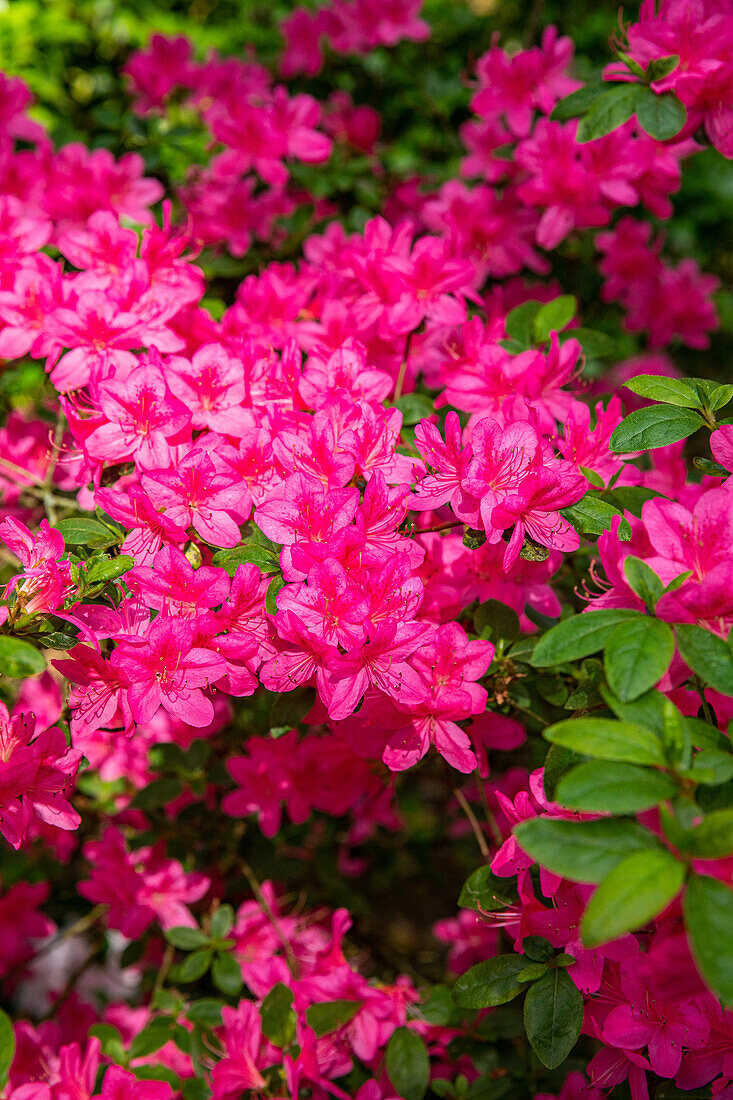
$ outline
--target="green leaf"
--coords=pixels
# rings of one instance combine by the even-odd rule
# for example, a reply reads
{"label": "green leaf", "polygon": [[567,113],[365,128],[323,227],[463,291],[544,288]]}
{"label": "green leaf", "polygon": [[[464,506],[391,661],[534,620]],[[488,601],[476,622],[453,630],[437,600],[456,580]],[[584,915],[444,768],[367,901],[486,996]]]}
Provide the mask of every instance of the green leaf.
{"label": "green leaf", "polygon": [[10,1068],[14,1058],[16,1045],[12,1022],[6,1013],[0,1009],[0,1088],[4,1087],[8,1080]]}
{"label": "green leaf", "polygon": [[642,927],[667,907],[680,891],[685,877],[685,866],[665,849],[632,853],[605,877],[591,898],[583,917],[581,927],[583,942],[591,948],[610,941],[628,932]]}
{"label": "green leaf", "polygon": [[196,999],[186,1013],[186,1018],[192,1022],[201,1024],[207,1027],[216,1027],[221,1025],[222,1019],[221,1010],[225,1003],[219,998],[206,998]]}
{"label": "green leaf", "polygon": [[560,622],[543,635],[535,647],[530,664],[536,667],[547,667],[572,661],[588,656],[602,649],[613,631],[619,623],[640,617],[640,612],[624,608],[609,608],[573,616]]}
{"label": "green leaf", "polygon": [[85,545],[91,548],[102,549],[120,542],[121,538],[113,533],[110,529],[97,521],[86,517],[75,517],[59,521],[55,526],[63,537],[66,545]]}
{"label": "green leaf", "polygon": [[208,938],[205,933],[198,928],[192,928],[184,926],[178,926],[167,929],[164,933],[166,940],[175,947],[187,951],[192,951],[204,946],[209,942]]}
{"label": "green leaf", "polygon": [[548,799],[555,802],[555,796],[558,783],[574,767],[584,761],[582,756],[559,745],[551,745],[545,760],[543,779],[543,785],[545,793]]}
{"label": "green leaf", "polygon": [[604,82],[589,83],[560,100],[555,106],[550,116],[552,120],[563,122],[586,113],[608,85]]}
{"label": "green leaf", "polygon": [[102,1053],[107,1057],[116,1062],[124,1062],[126,1055],[119,1030],[111,1024],[99,1023],[91,1026],[88,1031],[89,1037],[96,1037],[100,1040]]}
{"label": "green leaf", "polygon": [[566,338],[578,340],[588,358],[596,358],[600,359],[616,357],[618,353],[618,342],[606,333],[580,326],[569,330],[562,335]]}
{"label": "green leaf", "polygon": [[234,911],[231,905],[225,903],[218,908],[212,916],[210,924],[210,934],[212,939],[226,939],[234,924],[235,916]]}
{"label": "green leaf", "polygon": [[542,866],[575,882],[598,883],[631,853],[658,847],[659,843],[653,833],[636,822],[611,819],[581,822],[558,818],[538,817],[520,823],[513,832],[521,848]]}
{"label": "green leaf", "polygon": [[725,467],[718,463],[700,456],[693,456],[693,466],[702,473],[710,476],[727,478],[731,474]]}
{"label": "green leaf", "polygon": [[[697,779],[698,782],[708,785],[715,786],[728,782],[733,776],[733,754],[729,751],[723,751],[716,749],[704,749],[695,756],[690,773],[690,778],[695,778],[696,773],[701,773]],[[705,776],[703,779],[702,772]]]}
{"label": "green leaf", "polygon": [[336,1030],[348,1023],[356,1014],[364,1002],[345,999],[339,999],[332,1001],[313,1004],[306,1009],[306,1021],[319,1038]]}
{"label": "green leaf", "polygon": [[85,580],[88,585],[113,580],[123,575],[135,566],[135,560],[132,556],[123,554],[108,560],[93,560],[90,568],[85,572]]}
{"label": "green leaf", "polygon": [[211,1090],[206,1081],[201,1078],[189,1078],[183,1082],[182,1089],[184,1100],[210,1100],[212,1095]]}
{"label": "green leaf", "polygon": [[692,953],[702,977],[726,1007],[733,1007],[733,920],[733,892],[728,885],[710,877],[691,874],[684,899],[684,919]]}
{"label": "green leaf", "polygon": [[435,412],[433,399],[425,394],[415,392],[408,394],[404,394],[393,404],[403,415],[403,425],[415,425],[422,419],[430,417]]}
{"label": "green leaf", "polygon": [[647,77],[649,81],[656,81],[661,80],[672,73],[679,65],[680,59],[678,55],[672,55],[665,57],[657,58],[650,61],[647,70]]}
{"label": "green leaf", "polygon": [[641,559],[630,554],[623,560],[623,569],[627,582],[634,592],[653,611],[657,601],[664,592],[664,584],[655,572]]}
{"label": "green leaf", "polygon": [[520,993],[523,987],[516,977],[526,964],[526,960],[520,955],[500,955],[474,965],[457,980],[453,990],[453,997],[456,1004],[463,1008],[478,1009],[507,1003]]}
{"label": "green leaf", "polygon": [[725,641],[711,632],[693,624],[677,624],[674,629],[681,657],[699,677],[717,691],[729,696],[733,696],[733,652]]}
{"label": "green leaf", "polygon": [[673,797],[678,791],[672,779],[659,771],[625,763],[590,761],[579,765],[559,781],[554,799],[566,807],[588,812],[608,812],[622,814],[641,812]]}
{"label": "green leaf", "polygon": [[227,996],[234,997],[240,992],[243,982],[241,966],[230,952],[218,952],[214,958],[212,966],[212,979],[215,986]]}
{"label": "green leaf", "polygon": [[507,315],[505,325],[507,336],[511,339],[515,340],[525,349],[532,346],[534,322],[544,303],[536,301],[527,301],[511,310]]}
{"label": "green leaf", "polygon": [[692,409],[702,409],[702,404],[699,395],[693,383],[689,380],[656,375],[640,374],[625,382],[624,386],[640,397],[670,405]]}
{"label": "green leaf", "polygon": [[607,718],[583,717],[565,719],[549,727],[544,732],[544,737],[553,743],[559,744],[576,752],[601,759],[654,766],[665,764],[665,758],[660,740],[654,733],[643,726]]}
{"label": "green leaf", "polygon": [[306,685],[300,685],[290,692],[282,692],[276,695],[269,714],[269,724],[271,729],[278,729],[284,727],[292,728],[298,725],[312,709],[316,699],[316,693],[314,688]]}
{"label": "green leaf", "polygon": [[733,385],[729,384],[724,384],[716,387],[712,392],[709,398],[708,404],[711,411],[715,412],[729,403],[733,397]]}
{"label": "green leaf", "polygon": [[178,969],[179,977],[182,982],[191,982],[196,980],[203,976],[209,968],[211,963],[212,953],[209,948],[198,950],[187,956]]}
{"label": "green leaf", "polygon": [[576,139],[578,143],[586,143],[611,133],[629,120],[634,113],[641,85],[626,83],[611,86],[608,91],[599,94],[579,123]]}
{"label": "green leaf", "polygon": [[569,324],[577,312],[578,302],[574,295],[563,295],[542,305],[534,318],[533,327],[534,343],[543,344],[548,341],[552,332],[559,332]]}
{"label": "green leaf", "polygon": [[134,808],[148,811],[158,809],[164,806],[180,795],[183,789],[181,781],[173,777],[163,777],[152,781],[137,793],[131,804]]}
{"label": "green leaf", "polygon": [[624,419],[611,435],[610,443],[612,450],[618,453],[643,451],[664,447],[689,437],[703,425],[704,421],[697,413],[691,410],[664,405],[655,405],[636,410]]}
{"label": "green leaf", "polygon": [[723,858],[733,853],[733,808],[726,808],[711,812],[704,817],[701,823],[692,829],[690,836],[689,850],[695,857],[716,859]]}
{"label": "green leaf", "polygon": [[549,969],[546,963],[535,962],[527,965],[518,975],[518,980],[524,984],[536,981],[544,975]]}
{"label": "green leaf", "polygon": [[632,530],[629,523],[618,509],[607,501],[597,496],[592,489],[575,504],[560,510],[561,514],[580,534],[593,536],[601,535],[604,531],[611,530],[614,518],[621,516],[622,520],[618,530],[619,538],[623,541],[629,541],[632,536]]}
{"label": "green leaf", "polygon": [[32,676],[44,671],[46,667],[46,661],[42,653],[31,644],[19,638],[7,636],[0,636],[0,674],[11,678],[22,679]]}
{"label": "green leaf", "polygon": [[458,902],[458,906],[481,912],[488,912],[504,908],[515,900],[513,889],[509,880],[494,875],[489,866],[484,865],[471,874],[462,887]]}
{"label": "green leaf", "polygon": [[604,665],[609,686],[622,701],[631,701],[656,685],[669,667],[675,652],[674,634],[667,623],[646,615],[633,621],[621,624],[613,631],[605,647]]}
{"label": "green leaf", "polygon": [[285,581],[281,574],[277,574],[271,581],[267,589],[265,599],[265,608],[268,614],[273,615],[277,613],[277,607],[276,598],[278,593],[285,585]]}
{"label": "green leaf", "polygon": [[479,605],[473,613],[473,620],[477,632],[482,635],[485,630],[490,630],[492,638],[513,641],[521,635],[521,628],[518,615],[512,608],[497,600],[491,599]]}
{"label": "green leaf", "polygon": [[554,969],[532,985],[528,991],[524,1006],[524,1020],[527,1036],[534,1051],[542,1063],[553,1070],[562,1063],[574,1047],[580,1035],[584,1012],[582,996],[565,969]]}
{"label": "green leaf", "polygon": [[641,486],[616,486],[613,490],[613,498],[624,511],[628,511],[637,517],[641,516],[644,503],[651,499],[659,498],[661,494]]}
{"label": "green leaf", "polygon": [[536,962],[547,962],[552,959],[555,953],[555,949],[551,943],[542,936],[532,935],[525,936],[522,942],[522,952],[528,958]]}
{"label": "green leaf", "polygon": [[249,543],[242,546],[220,551],[214,554],[211,562],[216,566],[224,568],[232,578],[235,574],[238,566],[244,564],[253,564],[263,573],[267,574],[274,573],[279,570],[279,558],[277,554],[267,547],[254,543]]}
{"label": "green leaf", "polygon": [[406,1027],[400,1027],[394,1031],[387,1045],[385,1056],[385,1069],[397,1094],[405,1100],[421,1100],[427,1089],[430,1078],[430,1065],[427,1050],[423,1040],[417,1033]]}
{"label": "green leaf", "polygon": [[660,141],[668,141],[677,135],[684,128],[687,118],[686,109],[673,92],[656,94],[649,88],[644,88],[636,107],[636,116],[640,126],[653,138]]}
{"label": "green leaf", "polygon": [[297,1028],[297,1018],[292,1008],[293,1000],[293,992],[282,983],[278,982],[273,986],[264,999],[260,1007],[263,1034],[278,1047],[285,1048],[295,1039]]}
{"label": "green leaf", "polygon": [[131,1043],[129,1053],[131,1058],[145,1057],[157,1051],[170,1040],[174,1021],[169,1017],[156,1017],[141,1031],[136,1034]]}

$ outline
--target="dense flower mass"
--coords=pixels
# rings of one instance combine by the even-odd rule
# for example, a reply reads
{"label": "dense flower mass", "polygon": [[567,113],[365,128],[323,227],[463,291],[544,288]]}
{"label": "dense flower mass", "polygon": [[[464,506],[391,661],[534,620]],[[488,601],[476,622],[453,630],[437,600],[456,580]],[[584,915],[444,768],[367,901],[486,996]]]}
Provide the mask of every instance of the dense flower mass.
{"label": "dense flower mass", "polygon": [[[733,757],[728,730],[733,713],[733,386],[691,358],[709,347],[730,303],[700,257],[683,254],[691,229],[661,230],[704,141],[733,157],[733,28],[724,3],[644,0],[603,80],[582,83],[571,39],[550,25],[524,50],[491,42],[459,90],[456,170],[412,175],[373,104],[355,102],[356,82],[322,93],[332,57],[359,57],[381,75],[387,51],[429,42],[433,28],[420,0],[328,0],[285,17],[276,62],[200,51],[187,37],[157,35],[125,61],[131,134],[185,132],[183,173],[158,169],[147,148],[120,154],[78,142],[58,145],[29,113],[33,97],[19,78],[0,76],[0,494],[3,583],[0,605],[0,992],[0,1092],[10,1100],[239,1100],[241,1096],[395,1100],[626,1096],[733,1095]],[[350,184],[370,208],[343,209]]]}

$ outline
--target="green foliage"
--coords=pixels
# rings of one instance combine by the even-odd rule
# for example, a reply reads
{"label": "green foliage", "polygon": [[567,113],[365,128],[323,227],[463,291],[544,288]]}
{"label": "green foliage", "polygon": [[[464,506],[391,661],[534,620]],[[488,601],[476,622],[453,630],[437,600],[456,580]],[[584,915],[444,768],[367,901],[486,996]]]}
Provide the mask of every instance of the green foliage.
{"label": "green foliage", "polygon": [[415,1032],[405,1027],[397,1029],[390,1038],[385,1055],[385,1069],[398,1095],[407,1100],[421,1100],[427,1089],[430,1076],[430,1069],[428,1055],[423,1039]]}

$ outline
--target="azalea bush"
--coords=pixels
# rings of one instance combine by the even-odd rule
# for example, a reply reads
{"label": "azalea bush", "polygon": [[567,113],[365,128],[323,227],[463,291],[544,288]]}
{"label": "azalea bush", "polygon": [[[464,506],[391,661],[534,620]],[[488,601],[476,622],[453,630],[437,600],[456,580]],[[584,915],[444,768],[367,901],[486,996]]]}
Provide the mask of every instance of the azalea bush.
{"label": "azalea bush", "polygon": [[646,0],[617,21],[611,5],[581,18],[574,5],[511,7],[418,0],[324,0],[311,4],[99,5],[19,3],[0,11],[0,133],[0,568],[0,1096],[12,1100],[235,1100],[247,1096],[308,1100],[586,1100],[733,1096],[733,424],[731,259],[725,237],[733,182],[733,25],[724,3]]}

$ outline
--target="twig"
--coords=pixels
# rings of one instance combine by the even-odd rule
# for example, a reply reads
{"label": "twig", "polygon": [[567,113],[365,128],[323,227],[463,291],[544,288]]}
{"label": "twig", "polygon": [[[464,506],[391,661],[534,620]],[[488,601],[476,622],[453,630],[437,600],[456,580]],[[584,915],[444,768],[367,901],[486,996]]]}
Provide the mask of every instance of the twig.
{"label": "twig", "polygon": [[451,521],[448,521],[429,527],[421,529],[413,529],[412,534],[433,533],[463,525],[463,521],[459,520],[455,520]]}
{"label": "twig", "polygon": [[166,946],[162,962],[155,979],[154,985],[152,991],[151,999],[159,992],[163,985],[170,969],[174,955],[174,947],[169,942]]}
{"label": "twig", "polygon": [[454,788],[454,793],[471,826],[477,841],[481,854],[486,861],[490,858],[490,852],[484,835],[480,825],[471,807],[462,792],[459,788]]}
{"label": "twig", "polygon": [[492,811],[489,804],[485,784],[483,777],[479,776],[478,787],[484,813],[494,840],[500,847],[504,839],[495,816]]}
{"label": "twig", "polygon": [[299,973],[299,967],[292,950],[291,945],[284,933],[277,917],[263,893],[261,885],[249,864],[242,859],[241,867],[258,902],[267,916],[276,932],[285,952],[287,964],[293,976],[297,977]]}

